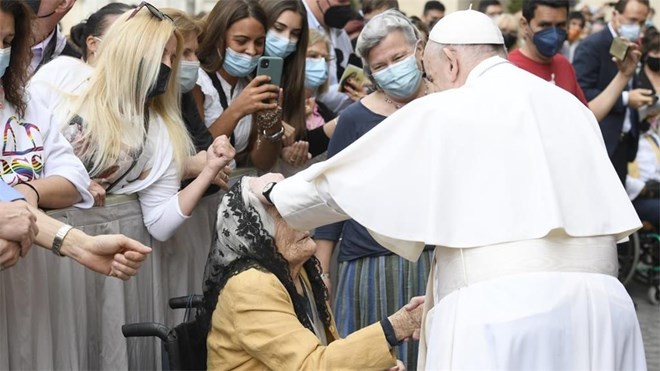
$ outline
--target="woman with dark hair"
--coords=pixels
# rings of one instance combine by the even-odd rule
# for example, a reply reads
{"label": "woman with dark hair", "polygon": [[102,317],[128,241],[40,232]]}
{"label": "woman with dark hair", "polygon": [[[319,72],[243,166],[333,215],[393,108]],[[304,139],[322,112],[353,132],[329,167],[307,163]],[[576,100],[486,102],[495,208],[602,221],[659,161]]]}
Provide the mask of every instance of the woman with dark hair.
{"label": "woman with dark hair", "polygon": [[223,0],[218,2],[206,19],[207,26],[199,46],[198,56],[201,63],[201,68],[196,86],[193,92],[198,108],[206,125],[214,138],[221,135],[227,135],[236,149],[235,166],[254,166],[261,170],[267,170],[272,167],[281,148],[284,131],[281,119],[281,109],[276,102],[279,96],[279,87],[269,83],[270,78],[266,76],[251,77],[263,52],[266,37],[267,19],[263,9],[256,0]]}
{"label": "woman with dark hair", "polygon": [[285,164],[281,163],[277,171],[289,176],[302,169],[304,165],[309,164],[308,160],[324,153],[327,149],[331,130],[320,128],[313,130],[306,130],[306,107],[303,103],[307,97],[305,89],[305,72],[307,47],[309,43],[310,32],[307,22],[307,14],[304,4],[299,0],[259,0],[268,16],[268,28],[265,50],[266,55],[284,58],[283,85],[283,114],[284,122],[290,126],[284,126],[291,131],[283,145],[280,157]]}
{"label": "woman with dark hair", "polygon": [[327,292],[320,275],[320,265],[314,254],[316,246],[309,233],[295,230],[287,225],[274,207],[265,207],[249,189],[249,178],[243,178],[221,199],[216,226],[217,235],[208,257],[203,280],[204,293],[203,324],[209,324],[207,368],[215,370],[244,369],[300,370],[355,369],[388,369],[396,364],[391,348],[400,341],[413,335],[421,324],[421,306],[417,302],[399,310],[394,314],[343,339],[339,337],[327,303]]}
{"label": "woman with dark hair", "polygon": [[27,98],[26,85],[29,77],[28,70],[31,60],[30,42],[32,13],[22,1],[1,0],[0,5],[0,38],[2,45],[0,52],[0,75],[2,82],[2,101],[0,102],[3,138],[3,150],[0,156],[0,179],[22,193],[32,206],[46,208],[61,208],[76,205],[80,207],[92,207],[92,195],[87,190],[90,180],[83,165],[73,153],[72,148],[51,122],[51,117],[47,111],[36,102]]}
{"label": "woman with dark hair", "polygon": [[71,38],[74,44],[81,50],[83,59],[88,63],[93,65],[96,52],[105,32],[114,21],[122,14],[135,7],[122,3],[111,3],[104,6],[90,16],[84,21],[72,27],[70,31]]}

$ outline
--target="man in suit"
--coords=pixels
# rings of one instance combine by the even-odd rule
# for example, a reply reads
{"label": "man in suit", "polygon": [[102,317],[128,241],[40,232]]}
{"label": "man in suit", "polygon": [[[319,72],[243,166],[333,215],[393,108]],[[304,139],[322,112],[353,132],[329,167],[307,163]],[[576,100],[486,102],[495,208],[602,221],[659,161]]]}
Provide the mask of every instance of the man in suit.
{"label": "man in suit", "polygon": [[[612,19],[604,29],[590,36],[581,42],[576,51],[573,63],[579,83],[589,101],[595,98],[607,87],[617,74],[617,66],[609,52],[614,37],[623,37],[633,44],[639,37],[641,28],[646,20],[649,10],[649,0],[619,0],[615,6]],[[637,151],[638,135],[637,123],[638,119],[637,108],[652,102],[652,97],[648,95],[649,91],[642,89],[630,89],[630,82],[624,90],[609,113],[599,122],[609,156],[621,181],[625,183],[628,162],[634,160]]]}
{"label": "man in suit", "polygon": [[26,0],[26,2],[34,12],[36,20],[34,21],[32,50],[33,56],[30,69],[32,75],[43,65],[59,55],[65,55],[80,58],[81,54],[77,48],[67,41],[66,37],[58,29],[58,24],[74,5],[76,0]]}

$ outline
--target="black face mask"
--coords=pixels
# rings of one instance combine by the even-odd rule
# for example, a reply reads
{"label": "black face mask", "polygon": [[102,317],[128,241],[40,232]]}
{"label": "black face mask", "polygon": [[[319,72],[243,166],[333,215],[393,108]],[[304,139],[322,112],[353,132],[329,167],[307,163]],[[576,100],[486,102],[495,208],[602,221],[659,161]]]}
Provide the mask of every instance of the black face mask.
{"label": "black face mask", "polygon": [[646,59],[646,64],[649,68],[651,70],[655,72],[659,72],[660,70],[660,58],[647,56]]}
{"label": "black face mask", "polygon": [[517,40],[517,33],[511,32],[505,32],[507,33],[503,33],[503,37],[505,46],[506,46],[507,50],[510,50],[515,44]]}
{"label": "black face mask", "polygon": [[147,98],[150,99],[161,95],[166,92],[169,79],[171,71],[170,67],[162,63],[161,63],[156,82],[150,89],[147,95]]}
{"label": "black face mask", "polygon": [[342,29],[349,21],[358,17],[357,13],[354,11],[350,5],[341,5],[339,6],[332,6],[327,9],[324,13],[324,23],[329,27],[333,28]]}

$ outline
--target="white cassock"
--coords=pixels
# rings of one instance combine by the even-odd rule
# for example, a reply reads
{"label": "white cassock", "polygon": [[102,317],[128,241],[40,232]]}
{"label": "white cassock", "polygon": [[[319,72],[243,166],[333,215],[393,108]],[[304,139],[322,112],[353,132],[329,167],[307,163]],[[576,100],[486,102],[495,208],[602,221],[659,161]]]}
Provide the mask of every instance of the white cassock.
{"label": "white cassock", "polygon": [[420,346],[420,368],[433,369],[601,370],[646,369],[641,333],[631,299],[617,279],[616,242],[642,226],[608,158],[598,125],[592,113],[569,93],[514,66],[498,56],[483,60],[470,74],[464,87],[433,94],[409,103],[339,154],[277,184],[270,196],[284,219],[296,229],[309,229],[350,217],[366,227],[381,244],[407,259],[416,260],[426,244],[436,245],[435,261],[427,290],[425,327]]}

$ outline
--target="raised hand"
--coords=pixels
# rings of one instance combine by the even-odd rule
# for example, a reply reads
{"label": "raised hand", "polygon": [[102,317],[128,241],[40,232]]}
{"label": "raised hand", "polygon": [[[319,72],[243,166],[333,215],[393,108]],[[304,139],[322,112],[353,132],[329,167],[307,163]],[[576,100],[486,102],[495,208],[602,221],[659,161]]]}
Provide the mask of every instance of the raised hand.
{"label": "raised hand", "polygon": [[287,147],[283,147],[281,151],[281,158],[287,163],[292,166],[297,167],[303,166],[307,161],[311,159],[311,154],[307,151],[309,151],[309,143],[305,141],[298,141]]}
{"label": "raised hand", "polygon": [[222,135],[215,138],[215,139],[207,151],[206,163],[206,167],[212,170],[216,174],[219,172],[232,161],[235,155],[235,149],[230,143],[229,139],[224,135]]}

